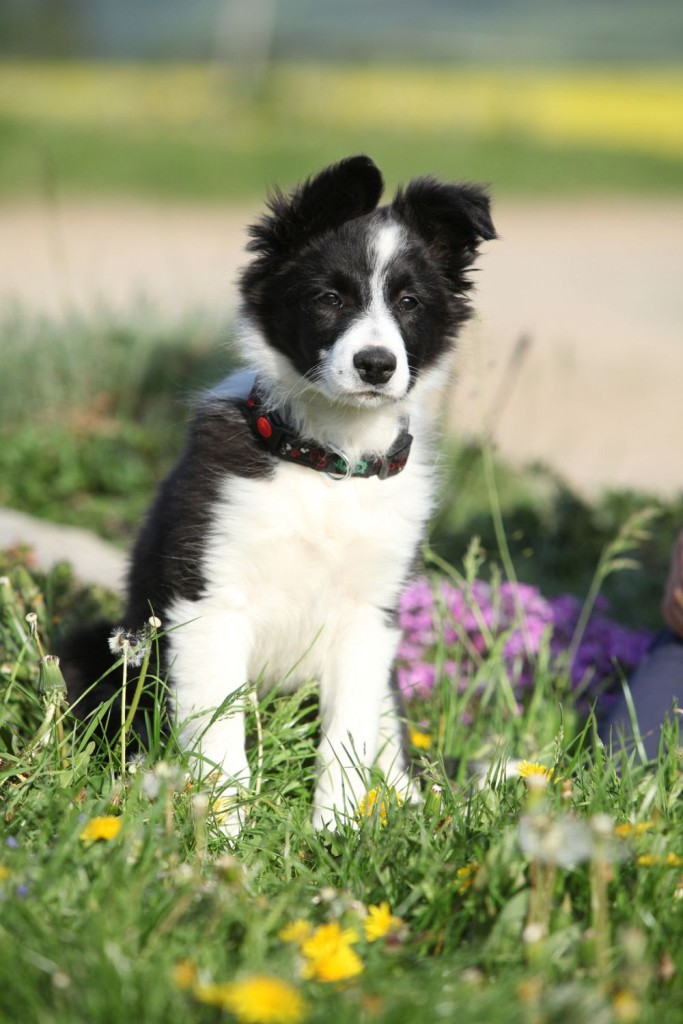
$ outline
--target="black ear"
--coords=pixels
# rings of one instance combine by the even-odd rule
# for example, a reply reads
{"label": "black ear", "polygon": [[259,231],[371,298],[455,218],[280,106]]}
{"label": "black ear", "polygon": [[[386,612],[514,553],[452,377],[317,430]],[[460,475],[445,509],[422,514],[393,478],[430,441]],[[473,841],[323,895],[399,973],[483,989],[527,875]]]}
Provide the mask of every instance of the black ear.
{"label": "black ear", "polygon": [[490,214],[490,201],[486,192],[481,186],[469,184],[450,184],[442,183],[431,177],[413,179],[404,190],[399,188],[392,207],[395,214],[419,234],[449,262],[453,261],[454,269],[461,270],[471,262],[481,241],[497,238]]}
{"label": "black ear", "polygon": [[247,247],[251,251],[261,254],[262,258],[284,257],[315,237],[348,221],[371,211],[376,207],[383,190],[383,180],[380,171],[369,157],[360,155],[348,158],[325,169],[286,195],[277,189],[268,203],[271,213],[250,228],[251,240]]}

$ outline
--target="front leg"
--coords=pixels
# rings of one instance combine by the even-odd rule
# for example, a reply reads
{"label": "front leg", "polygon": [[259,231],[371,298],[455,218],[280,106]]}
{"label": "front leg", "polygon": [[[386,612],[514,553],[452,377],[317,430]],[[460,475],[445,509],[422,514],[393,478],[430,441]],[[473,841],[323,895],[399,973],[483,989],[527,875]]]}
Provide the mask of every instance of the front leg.
{"label": "front leg", "polygon": [[233,837],[241,826],[239,812],[233,808],[240,788],[249,786],[250,774],[245,749],[245,725],[244,700],[240,691],[246,684],[252,633],[244,615],[208,598],[195,602],[182,602],[175,606],[169,618],[172,629],[168,636],[171,690],[181,746],[188,753],[192,772],[199,778],[219,772],[222,788],[221,801],[221,828]]}
{"label": "front leg", "polygon": [[[349,616],[339,630],[329,653],[329,662],[321,676],[320,703],[322,726],[322,738],[318,752],[319,777],[314,800],[313,825],[317,828],[334,825],[335,811],[345,820],[353,820],[359,803],[368,788],[370,770],[378,754],[380,746],[380,722],[390,694],[390,671],[400,636],[400,632],[388,624],[385,613],[374,607],[362,607]],[[389,729],[393,739],[398,735],[395,730]]]}

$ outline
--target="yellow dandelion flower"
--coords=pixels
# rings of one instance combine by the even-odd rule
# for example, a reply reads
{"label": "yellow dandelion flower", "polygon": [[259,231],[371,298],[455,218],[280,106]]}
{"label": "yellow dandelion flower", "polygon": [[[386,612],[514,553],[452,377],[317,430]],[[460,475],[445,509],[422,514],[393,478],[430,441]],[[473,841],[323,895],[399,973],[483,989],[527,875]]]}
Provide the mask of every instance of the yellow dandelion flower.
{"label": "yellow dandelion flower", "polygon": [[673,853],[669,853],[663,856],[655,854],[644,854],[637,857],[636,862],[637,866],[644,867],[649,867],[657,865],[662,865],[670,867],[679,867],[683,866],[683,858],[677,854]]}
{"label": "yellow dandelion flower", "polygon": [[302,951],[305,956],[314,959],[319,956],[323,956],[342,945],[350,946],[358,941],[360,936],[354,928],[342,928],[337,920],[317,927],[309,938],[302,943]]}
{"label": "yellow dandelion flower", "polygon": [[627,838],[633,836],[638,836],[652,829],[655,824],[651,821],[638,822],[640,823],[625,822],[618,824],[614,827],[614,834],[620,838]]}
{"label": "yellow dandelion flower", "polygon": [[352,928],[343,929],[339,923],[335,921],[318,927],[301,945],[301,951],[306,960],[303,972],[304,977],[323,982],[341,981],[361,973],[364,965],[357,953],[350,947],[359,940],[359,934]]}
{"label": "yellow dandelion flower", "polygon": [[117,816],[109,815],[92,818],[86,825],[80,833],[80,839],[85,843],[89,844],[99,840],[109,841],[116,837],[120,832],[122,825],[122,819]]}
{"label": "yellow dandelion flower", "polygon": [[517,763],[516,768],[518,776],[526,780],[533,776],[542,777],[549,781],[553,778],[553,770],[538,762],[530,762],[526,760],[522,760]]}
{"label": "yellow dandelion flower", "polygon": [[284,942],[300,945],[312,934],[312,928],[309,922],[304,919],[296,919],[282,928],[278,934],[278,938]]}
{"label": "yellow dandelion flower", "polygon": [[387,817],[386,802],[379,799],[379,790],[375,789],[371,789],[362,797],[358,804],[357,813],[357,818],[371,817],[375,811],[376,806],[378,806],[378,812],[382,825],[387,824]]}
{"label": "yellow dandelion flower", "polygon": [[[374,787],[366,793],[358,803],[356,819],[369,818],[378,813],[381,825],[386,825],[388,820],[387,801],[381,797],[382,791]],[[403,801],[398,791],[394,789],[392,792],[397,804],[400,805]]]}
{"label": "yellow dandelion flower", "polygon": [[184,989],[190,989],[196,984],[198,972],[196,964],[190,959],[184,958],[175,963],[172,969],[171,975],[173,983],[177,988]]}
{"label": "yellow dandelion flower", "polygon": [[0,884],[8,879],[11,875],[11,870],[7,867],[3,865],[0,865]]}
{"label": "yellow dandelion flower", "polygon": [[242,1024],[296,1024],[303,1019],[306,1012],[306,1004],[298,990],[287,982],[273,977],[256,975],[236,982],[195,986],[194,993],[197,999],[206,1004],[227,1010]]}
{"label": "yellow dandelion flower", "polygon": [[343,981],[362,973],[364,966],[362,960],[351,946],[341,945],[325,955],[307,961],[302,972],[304,978],[326,983]]}
{"label": "yellow dandelion flower", "polygon": [[410,726],[408,732],[409,741],[411,745],[419,749],[427,751],[431,749],[432,743],[432,736],[428,733]]}
{"label": "yellow dandelion flower", "polygon": [[635,994],[629,990],[619,990],[614,995],[612,999],[612,1006],[616,1020],[622,1022],[630,1022],[639,1020],[641,1010],[641,1005]]}
{"label": "yellow dandelion flower", "polygon": [[479,864],[476,860],[462,866],[456,870],[456,878],[455,885],[458,893],[462,894],[468,890],[472,885],[479,869]]}
{"label": "yellow dandelion flower", "polygon": [[543,984],[538,977],[534,977],[525,979],[518,983],[516,987],[516,992],[519,999],[524,1003],[529,1003],[533,1004],[539,1001],[543,991]]}
{"label": "yellow dandelion flower", "polygon": [[368,907],[368,913],[363,922],[363,926],[366,938],[369,942],[373,942],[383,937],[389,933],[398,930],[402,923],[401,918],[392,915],[391,908],[388,902],[384,901],[378,905],[372,905]]}

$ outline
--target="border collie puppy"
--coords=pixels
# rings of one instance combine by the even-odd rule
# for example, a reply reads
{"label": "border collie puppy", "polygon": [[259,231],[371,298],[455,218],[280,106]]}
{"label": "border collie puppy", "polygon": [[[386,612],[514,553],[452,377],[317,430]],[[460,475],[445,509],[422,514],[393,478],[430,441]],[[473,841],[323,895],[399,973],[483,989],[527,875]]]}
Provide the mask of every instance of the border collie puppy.
{"label": "border collie puppy", "polygon": [[[313,817],[315,826],[334,825],[336,814],[351,819],[375,762],[393,786],[410,789],[390,679],[399,633],[394,622],[398,599],[410,573],[432,504],[433,458],[428,444],[429,392],[444,379],[449,354],[461,326],[470,315],[467,274],[481,241],[495,238],[487,196],[480,187],[419,178],[398,191],[390,205],[377,206],[384,186],[380,172],[369,158],[358,155],[331,166],[286,195],[276,191],[266,215],[250,229],[252,259],[241,276],[242,307],[239,342],[247,367],[200,399],[181,460],[161,487],[136,543],[130,569],[125,628],[135,630],[154,613],[163,623],[161,672],[167,677],[181,742],[205,771],[220,771],[229,798],[249,782],[242,703],[228,700],[251,680],[292,689],[313,676],[319,681],[321,730]],[[85,652],[73,643],[64,661],[73,700],[97,677],[73,662]],[[87,712],[102,697],[105,680],[77,705]],[[235,812],[226,815],[225,830],[233,834],[240,825]],[[100,630],[99,650],[106,652],[106,631]]]}

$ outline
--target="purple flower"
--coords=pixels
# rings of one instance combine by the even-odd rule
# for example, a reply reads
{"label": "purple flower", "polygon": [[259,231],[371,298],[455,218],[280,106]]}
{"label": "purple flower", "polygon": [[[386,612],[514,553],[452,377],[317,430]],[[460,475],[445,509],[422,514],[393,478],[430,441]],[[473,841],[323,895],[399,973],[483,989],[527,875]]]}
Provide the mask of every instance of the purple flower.
{"label": "purple flower", "polygon": [[[443,671],[462,692],[468,688],[478,665],[488,655],[491,645],[502,639],[502,656],[510,679],[518,694],[533,685],[535,660],[545,635],[549,633],[551,657],[559,672],[571,645],[582,610],[581,602],[575,596],[564,594],[547,600],[535,586],[504,581],[497,589],[479,579],[461,588],[442,578],[434,587],[427,579],[419,579],[406,589],[399,603],[399,621],[404,635],[398,653],[398,682],[403,699],[429,696],[436,682],[435,658],[437,642],[449,655]],[[628,671],[640,661],[651,639],[650,634],[626,628],[608,618],[609,605],[603,597],[596,603],[582,636],[570,670],[571,684],[600,690],[617,678],[620,669]]]}
{"label": "purple flower", "polygon": [[435,665],[419,661],[408,667],[398,667],[397,674],[399,689],[404,699],[409,700],[414,697],[427,695],[434,689],[435,675]]}

